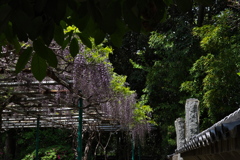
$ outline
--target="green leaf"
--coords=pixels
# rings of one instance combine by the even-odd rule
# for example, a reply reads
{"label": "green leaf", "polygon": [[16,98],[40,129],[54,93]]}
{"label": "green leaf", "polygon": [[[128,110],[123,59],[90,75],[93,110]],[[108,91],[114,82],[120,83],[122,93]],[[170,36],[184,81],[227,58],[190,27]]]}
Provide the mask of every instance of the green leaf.
{"label": "green leaf", "polygon": [[3,22],[6,17],[7,19],[7,17],[11,11],[11,7],[9,5],[5,4],[3,5],[1,5],[0,8],[0,23],[2,20]]}
{"label": "green leaf", "polygon": [[80,34],[77,35],[80,37],[80,38],[83,44],[87,46],[88,48],[92,48],[92,43],[89,38],[90,37],[85,36],[85,35],[80,33]]}
{"label": "green leaf", "polygon": [[0,22],[0,33],[6,32],[5,31],[8,25],[9,20],[7,17],[4,21]]}
{"label": "green leaf", "polygon": [[49,48],[47,48],[47,50],[48,58],[46,59],[48,64],[53,67],[56,68],[58,64],[58,61],[54,52]]}
{"label": "green leaf", "polygon": [[163,1],[166,5],[170,6],[173,2],[172,0],[163,0]]}
{"label": "green leaf", "polygon": [[119,36],[122,36],[117,33],[115,33],[110,36],[111,40],[111,42],[112,42],[114,46],[119,47],[121,47],[122,43],[122,37]]}
{"label": "green leaf", "polygon": [[[124,20],[130,29],[131,29],[136,32],[140,32],[141,28],[141,20],[139,15],[138,14],[138,10],[136,4],[133,3],[133,1],[127,0],[123,3],[123,14]],[[135,11],[137,12],[134,12]]]}
{"label": "green leaf", "polygon": [[21,10],[20,11],[19,9],[15,11],[11,18],[12,20],[13,26],[17,26],[15,27],[20,28],[18,29],[27,33],[31,30],[32,25],[31,23],[31,19],[26,13]]}
{"label": "green leaf", "polygon": [[36,52],[33,56],[31,64],[31,70],[34,76],[38,81],[42,81],[46,76],[47,65],[45,60],[40,57]]}
{"label": "green leaf", "polygon": [[49,46],[53,39],[54,35],[54,30],[55,24],[53,20],[51,20],[51,21],[44,25],[43,31],[42,34],[41,34],[44,41],[47,46]]}
{"label": "green leaf", "polygon": [[42,1],[38,1],[34,2],[36,3],[34,6],[35,12],[38,14],[42,13],[46,5],[48,0],[40,0]]}
{"label": "green leaf", "polygon": [[195,1],[202,5],[207,6],[212,6],[214,4],[215,0],[197,0]]}
{"label": "green leaf", "polygon": [[29,47],[23,51],[19,57],[19,58],[16,65],[16,73],[19,73],[23,68],[24,70],[25,66],[29,60],[32,54],[32,47]]}
{"label": "green leaf", "polygon": [[19,40],[19,41],[23,42],[27,42],[28,41],[28,37],[26,33],[27,32],[22,31],[20,28],[15,25],[13,27],[13,32],[16,33]]}
{"label": "green leaf", "polygon": [[6,27],[5,35],[9,43],[10,42],[13,46],[14,44],[15,51],[18,53],[20,51],[21,47],[21,45],[20,45],[18,40],[16,36],[13,32],[12,28],[12,24],[10,23],[9,22],[7,29]]}
{"label": "green leaf", "polygon": [[21,46],[16,36],[9,42],[12,43],[14,46],[16,54],[17,53],[20,51],[21,47]]}
{"label": "green leaf", "polygon": [[33,47],[36,53],[41,53],[38,55],[45,59],[47,59],[47,54],[46,47],[43,42],[39,37],[37,40],[33,41]]}
{"label": "green leaf", "polygon": [[96,23],[95,23],[94,19],[90,17],[91,18],[88,18],[87,24],[84,30],[81,31],[83,35],[88,35],[88,37],[90,37],[94,36],[94,34],[97,28],[98,28]]}
{"label": "green leaf", "polygon": [[94,38],[95,45],[98,45],[103,42],[104,38],[105,38],[105,34],[102,30],[98,29],[95,31]]}
{"label": "green leaf", "polygon": [[[119,1],[117,1],[113,2],[112,0],[108,0],[107,4],[95,9],[94,8],[95,14],[93,19],[96,20],[96,21],[102,30],[103,29],[106,33],[110,34],[113,34],[115,31],[117,27],[116,24],[116,19],[121,18],[121,10],[120,6]],[[115,13],[113,14],[108,14],[110,13]],[[98,12],[96,11],[99,10]]]}
{"label": "green leaf", "polygon": [[117,30],[111,35],[110,34],[111,42],[112,42],[114,46],[119,47],[122,45],[122,40],[124,35],[126,31],[126,27],[124,23],[120,20],[115,21],[117,22],[117,26],[118,26]]}
{"label": "green leaf", "polygon": [[65,38],[64,43],[63,41],[62,49],[65,49],[68,44],[69,44],[73,34],[73,31],[71,31],[66,34],[64,35],[68,38]]}
{"label": "green leaf", "polygon": [[[6,39],[5,34],[1,33],[0,33],[0,44],[1,46],[5,45],[6,44],[5,41],[6,43]],[[2,46],[1,48],[2,51]]]}
{"label": "green leaf", "polygon": [[61,26],[62,25],[55,25],[54,35],[54,39],[59,45],[63,47],[64,38],[64,34],[63,29]]}
{"label": "green leaf", "polygon": [[36,40],[33,43],[33,47],[36,53],[41,57],[47,61],[49,65],[53,67],[57,67],[58,61],[54,52],[49,48],[44,45],[43,41],[40,38]]}
{"label": "green leaf", "polygon": [[71,57],[75,57],[79,52],[79,48],[78,41],[76,38],[73,38],[70,44],[70,54],[73,56]]}
{"label": "green leaf", "polygon": [[[67,2],[66,0],[58,0],[56,5],[55,6],[55,10],[54,19],[57,24],[61,23],[60,22],[63,18],[66,12]],[[54,4],[56,3],[54,2],[53,2]]]}
{"label": "green leaf", "polygon": [[0,34],[3,30],[4,33],[4,31],[7,27],[9,20],[11,16],[11,12],[12,8],[7,4],[4,4],[0,6]]}
{"label": "green leaf", "polygon": [[31,24],[31,30],[28,31],[29,35],[29,37],[31,40],[35,40],[40,34],[41,33],[44,26],[43,20],[41,16],[37,16],[39,17],[34,17],[36,18],[32,19]]}
{"label": "green leaf", "polygon": [[89,22],[90,16],[86,16],[79,18],[79,15],[78,14],[74,12],[71,17],[74,25],[81,31],[82,31],[88,27],[85,26],[87,26]]}
{"label": "green leaf", "polygon": [[191,10],[192,9],[193,1],[191,0],[176,0],[177,7],[183,12],[186,12]]}

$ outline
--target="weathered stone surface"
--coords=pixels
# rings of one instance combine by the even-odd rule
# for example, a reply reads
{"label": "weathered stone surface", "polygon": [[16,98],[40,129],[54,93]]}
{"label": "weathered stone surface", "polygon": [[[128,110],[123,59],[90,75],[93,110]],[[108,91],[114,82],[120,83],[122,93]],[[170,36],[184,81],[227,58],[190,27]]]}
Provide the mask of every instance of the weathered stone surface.
{"label": "weathered stone surface", "polygon": [[190,138],[199,133],[199,100],[192,98],[186,100],[185,109],[186,115],[185,119],[186,123],[186,132],[185,130],[186,135],[185,137],[187,142]]}
{"label": "weathered stone surface", "polygon": [[184,145],[185,139],[185,120],[183,118],[180,118],[176,119],[175,123],[176,133],[177,149],[179,149]]}
{"label": "weathered stone surface", "polygon": [[172,160],[183,160],[183,158],[181,158],[180,154],[175,154],[172,158]]}

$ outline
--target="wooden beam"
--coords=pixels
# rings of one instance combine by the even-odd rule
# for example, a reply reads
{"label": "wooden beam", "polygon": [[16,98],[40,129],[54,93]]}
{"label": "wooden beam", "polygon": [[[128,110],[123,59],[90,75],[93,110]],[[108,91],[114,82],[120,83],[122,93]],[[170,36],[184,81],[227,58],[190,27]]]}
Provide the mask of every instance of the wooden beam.
{"label": "wooden beam", "polygon": [[[2,82],[0,83],[0,87],[6,87],[21,86],[25,86],[34,85],[32,86],[36,85],[34,86],[39,85],[59,85],[59,83],[55,81],[44,81],[40,82],[38,81],[35,81],[31,82]],[[69,84],[71,84],[74,82],[71,80],[66,82]]]}

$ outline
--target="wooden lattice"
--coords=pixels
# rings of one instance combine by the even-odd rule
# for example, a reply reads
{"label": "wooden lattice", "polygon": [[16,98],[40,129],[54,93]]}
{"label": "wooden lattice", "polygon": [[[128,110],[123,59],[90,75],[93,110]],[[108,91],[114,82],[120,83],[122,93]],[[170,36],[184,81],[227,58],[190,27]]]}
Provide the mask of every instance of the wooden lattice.
{"label": "wooden lattice", "polygon": [[[55,81],[48,77],[46,80],[41,82],[24,80],[18,81],[14,74],[10,76],[3,76],[0,80],[0,97],[2,97],[4,103],[8,102],[7,103],[2,112],[2,129],[19,128],[27,128],[36,127],[37,117],[40,117],[40,121],[41,127],[57,127],[72,128],[78,126],[78,111],[79,109],[76,103],[79,97],[74,97],[75,99],[72,104],[65,102],[61,97],[65,96],[69,91],[68,89],[60,90],[56,89],[59,83]],[[93,108],[83,109],[83,127],[90,129],[103,130],[116,130],[120,128],[117,121],[113,119],[109,119],[105,114],[100,111]],[[70,80],[65,82],[69,85],[73,84]],[[55,98],[57,93],[59,98]],[[2,67],[2,73],[5,73],[3,69]]]}

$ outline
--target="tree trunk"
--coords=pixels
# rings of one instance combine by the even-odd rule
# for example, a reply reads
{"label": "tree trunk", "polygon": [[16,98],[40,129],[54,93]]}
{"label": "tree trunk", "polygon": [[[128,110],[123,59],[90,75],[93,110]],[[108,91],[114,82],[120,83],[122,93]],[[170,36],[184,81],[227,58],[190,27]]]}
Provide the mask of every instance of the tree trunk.
{"label": "tree trunk", "polygon": [[77,157],[77,148],[76,150],[77,146],[77,129],[75,128],[73,128],[72,133],[71,137],[72,135],[72,148],[74,152],[75,157]]}
{"label": "tree trunk", "polygon": [[3,109],[0,105],[0,132],[2,129],[2,115]]}
{"label": "tree trunk", "polygon": [[4,152],[4,148],[5,144],[4,144],[6,137],[5,135],[7,134],[5,132],[3,133],[0,132],[0,160],[4,160],[3,159],[4,154],[3,156]]}
{"label": "tree trunk", "polygon": [[5,143],[5,149],[4,160],[11,160],[15,159],[16,142],[15,135],[15,131],[14,129],[10,129],[7,133],[7,135]]}
{"label": "tree trunk", "polygon": [[117,156],[118,160],[128,160],[130,156],[129,151],[129,146],[130,144],[128,142],[128,138],[129,138],[126,132],[119,132],[118,135],[117,148],[118,146],[117,151]]}
{"label": "tree trunk", "polygon": [[92,146],[92,142],[95,137],[95,132],[93,132],[90,134],[85,147],[83,160],[87,160],[88,158],[88,154],[91,147]]}
{"label": "tree trunk", "polygon": [[203,5],[199,5],[199,9],[198,16],[197,24],[199,27],[203,25],[204,17],[205,13],[204,9],[205,11],[205,7]]}
{"label": "tree trunk", "polygon": [[13,102],[15,98],[15,96],[13,95],[8,98],[4,99],[2,103],[1,101],[2,101],[2,98],[1,100],[0,102],[1,102],[0,107],[0,132],[2,128],[2,115],[3,111],[9,103]]}
{"label": "tree trunk", "polygon": [[99,140],[95,148],[94,155],[94,159],[96,159],[97,154],[97,150],[100,144],[100,142]]}

